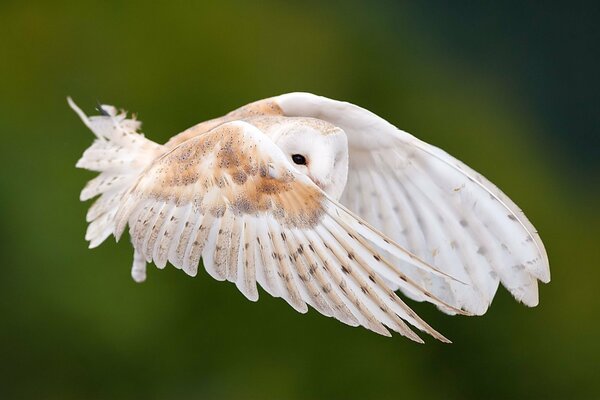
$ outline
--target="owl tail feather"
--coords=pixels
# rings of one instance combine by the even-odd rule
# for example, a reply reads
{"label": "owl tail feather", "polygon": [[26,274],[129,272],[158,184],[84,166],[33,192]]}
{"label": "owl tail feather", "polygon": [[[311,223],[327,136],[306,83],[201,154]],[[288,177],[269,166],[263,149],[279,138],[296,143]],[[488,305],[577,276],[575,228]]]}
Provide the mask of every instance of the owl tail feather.
{"label": "owl tail feather", "polygon": [[96,138],[91,146],[87,148],[77,163],[76,167],[99,172],[98,176],[88,182],[80,194],[80,200],[84,201],[100,195],[98,199],[90,208],[87,214],[86,219],[89,223],[85,239],[90,242],[89,247],[93,248],[98,246],[109,236],[114,233],[115,223],[114,219],[123,197],[139,175],[154,159],[164,152],[164,147],[145,138],[143,134],[138,133],[141,123],[133,117],[128,120],[126,112],[119,112],[113,106],[103,105],[98,106],[101,115],[89,117],[69,98],[67,98],[69,105],[80,117],[86,126],[95,134]]}

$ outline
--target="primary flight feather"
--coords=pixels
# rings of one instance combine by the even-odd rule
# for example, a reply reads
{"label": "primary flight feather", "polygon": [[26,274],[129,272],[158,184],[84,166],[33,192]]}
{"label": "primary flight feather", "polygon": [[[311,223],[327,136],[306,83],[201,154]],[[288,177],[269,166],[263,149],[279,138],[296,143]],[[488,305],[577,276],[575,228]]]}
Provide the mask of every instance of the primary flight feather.
{"label": "primary flight feather", "polygon": [[520,301],[529,306],[538,305],[538,281],[550,282],[548,258],[538,233],[519,208],[491,182],[450,155],[402,131],[376,115],[355,105],[307,93],[290,93],[252,103],[221,117],[195,125],[159,146],[139,133],[141,123],[110,106],[100,106],[101,115],[88,117],[68,98],[70,105],[97,137],[76,166],[101,173],[82,189],[81,201],[100,196],[88,211],[86,240],[95,248],[112,234],[118,239],[127,227],[135,251],[131,274],[138,283],[146,279],[146,263],[153,262],[161,269],[168,263],[195,277],[201,264],[214,279],[232,281],[249,300],[258,300],[257,284],[273,296],[283,298],[302,314],[310,307],[352,326],[361,326],[387,336],[390,328],[415,341],[421,341],[410,325],[443,341],[448,341],[413,312],[394,292],[398,289],[412,299],[430,302],[448,314],[482,315],[488,308],[500,282]]}

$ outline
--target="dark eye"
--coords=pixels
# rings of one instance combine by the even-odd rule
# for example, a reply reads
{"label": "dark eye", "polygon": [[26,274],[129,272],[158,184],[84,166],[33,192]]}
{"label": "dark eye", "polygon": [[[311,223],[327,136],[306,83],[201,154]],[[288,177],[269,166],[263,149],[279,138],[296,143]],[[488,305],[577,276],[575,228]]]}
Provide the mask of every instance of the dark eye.
{"label": "dark eye", "polygon": [[292,159],[295,164],[302,165],[306,165],[306,160],[304,156],[299,154],[293,154],[292,157]]}

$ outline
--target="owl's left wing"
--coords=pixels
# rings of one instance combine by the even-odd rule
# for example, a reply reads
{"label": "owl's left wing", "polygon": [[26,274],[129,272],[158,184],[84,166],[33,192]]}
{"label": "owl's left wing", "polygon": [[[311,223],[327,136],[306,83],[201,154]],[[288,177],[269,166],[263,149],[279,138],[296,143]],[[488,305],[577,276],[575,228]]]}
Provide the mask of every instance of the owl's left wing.
{"label": "owl's left wing", "polygon": [[381,248],[410,264],[439,276],[445,276],[397,245],[329,197],[306,176],[297,172],[277,146],[255,127],[239,120],[223,124],[204,134],[185,141],[153,162],[141,175],[126,195],[116,215],[115,236],[119,237],[128,224],[136,253],[135,263],[154,262],[162,269],[168,261],[192,276],[197,273],[200,257],[208,273],[216,279],[234,282],[241,292],[252,301],[258,299],[257,282],[273,296],[283,298],[298,311],[306,312],[308,303],[323,314],[351,325],[360,325],[384,335],[388,333],[384,325],[414,340],[420,341],[404,321],[442,340],[447,340],[419,318],[384,282],[384,278],[440,307],[456,311],[416,284],[394,265],[388,262],[373,246]]}
{"label": "owl's left wing", "polygon": [[[403,266],[411,278],[446,302],[475,314],[483,314],[491,303],[500,281],[519,300],[530,307],[538,304],[537,281],[549,282],[550,276],[547,254],[537,231],[513,201],[483,176],[442,150],[430,145],[399,129],[367,110],[352,104],[306,93],[291,93],[268,99],[275,102],[287,116],[306,116],[325,120],[343,129],[348,136],[349,150],[348,183],[340,201],[399,244],[443,271],[469,284],[467,285],[442,279],[408,265]],[[424,300],[421,296],[405,293],[418,300]]]}

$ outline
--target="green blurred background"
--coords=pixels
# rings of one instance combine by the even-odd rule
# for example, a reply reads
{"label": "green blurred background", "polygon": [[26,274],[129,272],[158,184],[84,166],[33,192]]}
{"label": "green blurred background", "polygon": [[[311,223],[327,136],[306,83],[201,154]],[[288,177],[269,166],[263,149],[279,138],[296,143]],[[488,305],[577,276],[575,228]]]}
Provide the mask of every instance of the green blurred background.
{"label": "green blurred background", "polygon": [[[0,174],[0,398],[66,399],[177,398],[241,399],[550,398],[600,398],[599,212],[599,8],[597,3],[556,6],[548,2],[372,2],[209,2],[5,1],[0,2],[0,130],[2,151]],[[327,319],[312,310],[305,316],[263,293],[257,305],[246,300],[231,284],[218,283],[202,273],[194,280],[172,267],[160,271],[151,266],[147,282],[137,286],[129,276],[132,251],[127,241],[115,245],[113,239],[91,252],[84,241],[86,204],[78,202],[79,189],[94,175],[73,166],[93,137],[66,105],[67,94],[91,113],[97,100],[138,112],[149,138],[161,142],[195,123],[225,113],[247,102],[298,89],[360,104],[407,131],[450,152],[490,178],[524,209],[540,232],[550,255],[553,282],[541,288],[541,305],[533,310],[518,304],[502,289],[485,317],[447,317],[425,303],[413,306],[455,344],[415,344],[398,336],[386,338]]]}

